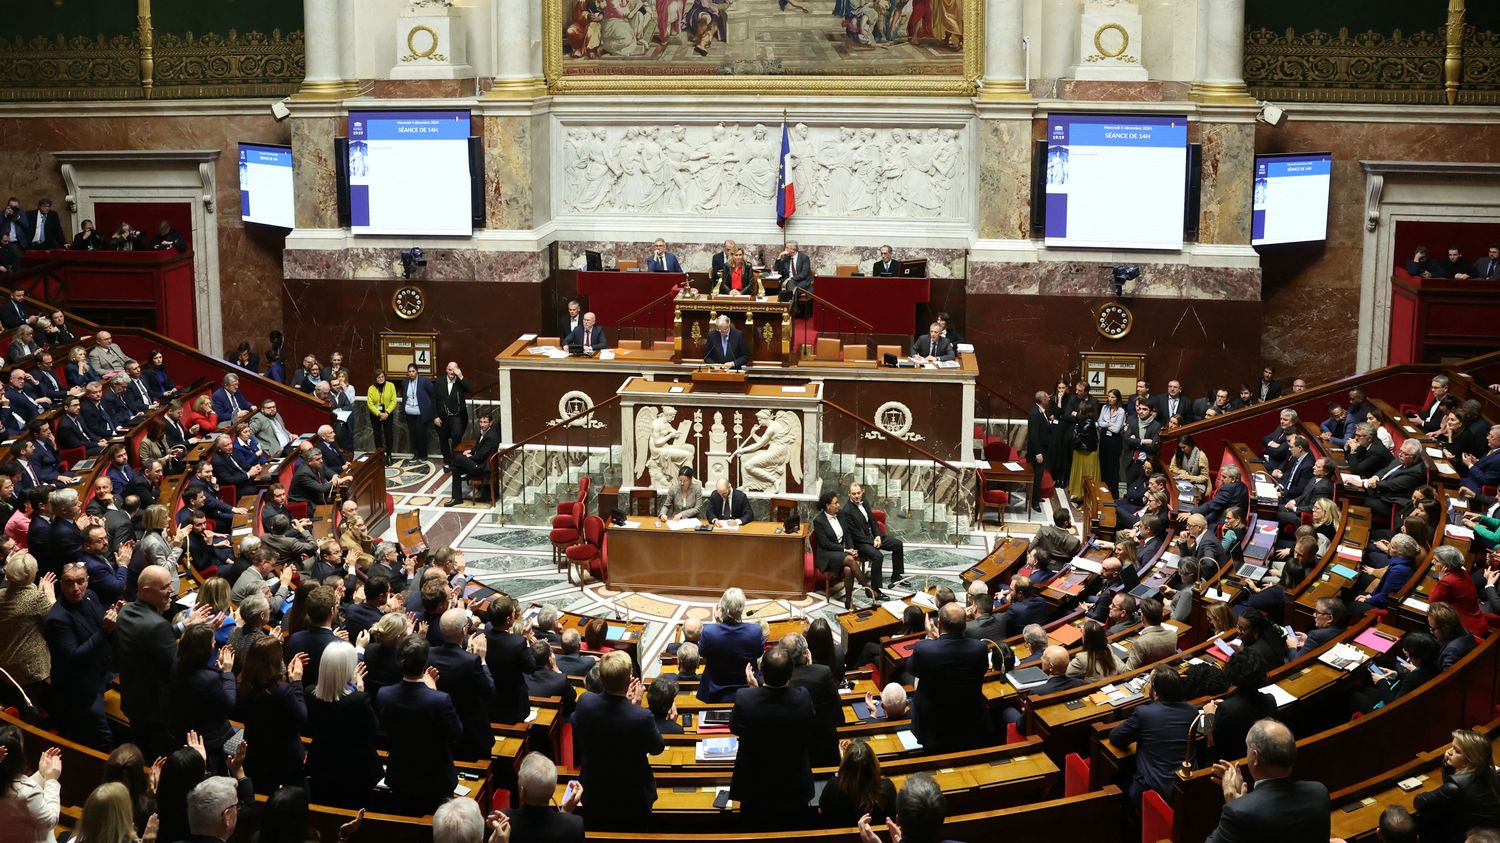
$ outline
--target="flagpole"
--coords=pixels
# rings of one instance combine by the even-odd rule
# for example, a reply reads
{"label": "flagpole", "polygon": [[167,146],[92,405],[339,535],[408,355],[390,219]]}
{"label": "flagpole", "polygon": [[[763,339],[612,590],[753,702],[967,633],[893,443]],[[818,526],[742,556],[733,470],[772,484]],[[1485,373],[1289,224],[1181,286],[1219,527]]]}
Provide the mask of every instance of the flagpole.
{"label": "flagpole", "polygon": [[[787,225],[784,224],[780,226],[783,234],[783,251],[786,251],[788,239],[787,232]],[[786,127],[788,116],[788,112],[785,108],[783,111],[783,127],[785,133]],[[784,222],[789,223],[789,218]]]}

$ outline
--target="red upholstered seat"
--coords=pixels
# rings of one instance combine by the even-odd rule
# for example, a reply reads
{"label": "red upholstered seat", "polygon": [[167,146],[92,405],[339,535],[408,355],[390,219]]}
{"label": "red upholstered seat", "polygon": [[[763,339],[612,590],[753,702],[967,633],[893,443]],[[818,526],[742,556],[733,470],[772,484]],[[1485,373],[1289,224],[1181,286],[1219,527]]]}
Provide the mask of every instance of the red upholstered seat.
{"label": "red upholstered seat", "polygon": [[993,462],[1020,461],[1016,449],[1011,445],[999,437],[989,436],[985,438],[983,449],[983,455],[986,461]]}
{"label": "red upholstered seat", "polygon": [[[555,564],[561,569],[564,564],[564,552],[569,546],[577,544],[581,539],[581,533],[578,523],[582,509],[582,505],[576,501],[569,501],[565,503],[567,513],[555,517],[553,529],[549,533],[549,540],[552,545]],[[563,520],[563,524],[559,525],[559,520]]]}
{"label": "red upholstered seat", "polygon": [[303,501],[289,501],[287,504],[287,509],[291,516],[295,520],[307,518],[309,507],[307,502]]}
{"label": "red upholstered seat", "polygon": [[1078,753],[1069,753],[1065,758],[1065,797],[1071,797],[1085,793],[1090,790],[1090,761],[1083,759]]}
{"label": "red upholstered seat", "polygon": [[565,551],[569,566],[569,579],[572,583],[572,570],[575,565],[579,569],[579,583],[584,571],[602,582],[607,576],[607,564],[604,547],[605,537],[604,523],[598,515],[587,515],[583,521],[583,541],[568,547]]}
{"label": "red upholstered seat", "polygon": [[[575,499],[571,501],[560,501],[557,505],[556,510],[559,518],[569,514],[569,504],[575,502],[582,504],[586,507],[587,497],[591,482],[589,475],[584,475],[579,478],[579,483],[577,495]],[[562,526],[566,526],[557,523],[557,518],[553,518],[553,527]]]}
{"label": "red upholstered seat", "polygon": [[1148,789],[1144,791],[1141,804],[1142,822],[1142,843],[1157,843],[1157,841],[1172,839],[1174,814],[1172,809],[1157,792]]}
{"label": "red upholstered seat", "polygon": [[986,509],[995,509],[998,515],[998,524],[1004,524],[1004,511],[1010,500],[1010,493],[1001,488],[1000,481],[990,479],[984,469],[979,469],[977,473],[979,482],[978,507],[978,519],[982,524]]}
{"label": "red upholstered seat", "polygon": [[86,449],[82,446],[72,448],[59,450],[59,458],[64,470],[70,469],[74,465],[87,457]]}

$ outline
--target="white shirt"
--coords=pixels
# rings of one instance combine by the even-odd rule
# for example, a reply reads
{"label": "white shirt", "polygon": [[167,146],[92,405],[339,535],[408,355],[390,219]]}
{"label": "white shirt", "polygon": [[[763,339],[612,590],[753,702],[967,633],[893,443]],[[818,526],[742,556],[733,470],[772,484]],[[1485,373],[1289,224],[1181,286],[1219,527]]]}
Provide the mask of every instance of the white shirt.
{"label": "white shirt", "polygon": [[838,518],[830,516],[824,512],[824,516],[832,528],[839,541],[842,542],[844,538],[842,527]]}

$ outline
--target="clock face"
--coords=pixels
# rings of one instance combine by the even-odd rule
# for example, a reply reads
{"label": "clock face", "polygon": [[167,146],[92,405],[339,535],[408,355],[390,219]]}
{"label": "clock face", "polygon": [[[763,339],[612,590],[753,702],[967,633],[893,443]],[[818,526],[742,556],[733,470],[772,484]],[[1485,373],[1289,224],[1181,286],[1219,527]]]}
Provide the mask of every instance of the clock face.
{"label": "clock face", "polygon": [[1097,312],[1096,328],[1102,336],[1111,339],[1120,339],[1127,335],[1133,326],[1133,314],[1126,306],[1117,302],[1110,302],[1101,307]]}
{"label": "clock face", "polygon": [[425,296],[421,290],[415,287],[408,286],[398,289],[394,294],[392,300],[392,306],[396,314],[403,319],[414,319],[421,315],[425,307]]}

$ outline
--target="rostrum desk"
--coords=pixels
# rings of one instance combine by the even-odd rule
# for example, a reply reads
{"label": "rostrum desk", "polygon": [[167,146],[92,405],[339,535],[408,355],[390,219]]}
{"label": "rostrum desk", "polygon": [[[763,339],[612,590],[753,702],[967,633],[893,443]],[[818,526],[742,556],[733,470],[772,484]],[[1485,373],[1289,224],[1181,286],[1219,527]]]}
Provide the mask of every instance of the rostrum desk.
{"label": "rostrum desk", "polygon": [[609,565],[607,584],[612,590],[681,593],[718,597],[730,586],[742,588],[749,596],[799,598],[804,596],[803,543],[807,526],[793,534],[781,533],[779,523],[756,521],[738,528],[715,528],[711,533],[690,529],[672,530],[653,518],[627,518],[634,527],[610,527],[607,534]]}

